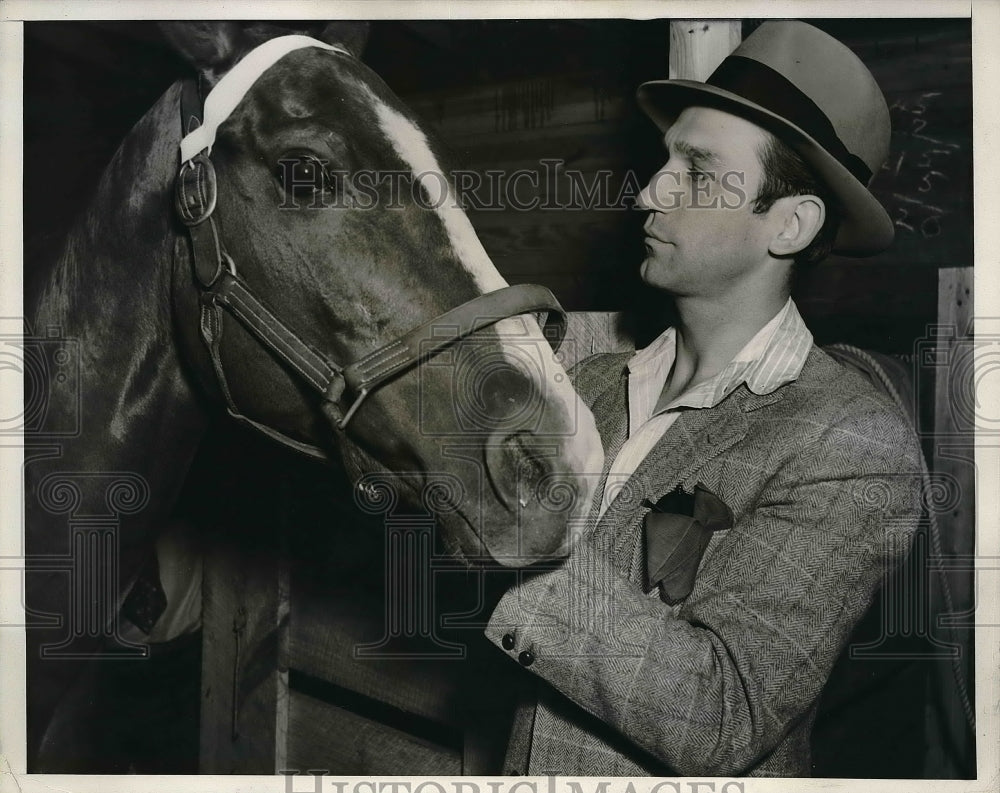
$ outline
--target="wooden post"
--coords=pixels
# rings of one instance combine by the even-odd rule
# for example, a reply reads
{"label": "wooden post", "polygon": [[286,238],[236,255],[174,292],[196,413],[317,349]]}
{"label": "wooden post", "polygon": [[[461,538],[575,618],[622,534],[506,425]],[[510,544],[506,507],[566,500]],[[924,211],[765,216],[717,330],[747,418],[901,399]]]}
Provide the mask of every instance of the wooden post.
{"label": "wooden post", "polygon": [[[952,593],[951,609],[946,606],[941,588],[935,581],[931,614],[940,615],[934,629],[938,638],[959,644],[961,652],[961,669],[971,689],[975,668],[973,631],[975,600],[975,576],[970,567],[977,549],[975,533],[975,431],[982,418],[974,399],[975,351],[973,345],[973,267],[941,268],[939,277],[937,334],[940,340],[935,346],[935,400],[933,444],[930,462],[933,476],[948,492],[938,505],[932,495],[930,508],[935,509],[941,538],[943,561]],[[930,735],[940,735],[944,742],[932,740],[927,757],[926,771],[929,777],[946,777],[960,775],[974,768],[974,751],[950,659],[937,664],[932,701],[938,705],[929,712]],[[946,626],[954,628],[953,636]]]}
{"label": "wooden post", "polygon": [[203,626],[206,647],[203,651],[200,772],[215,774],[273,774],[285,767],[288,706],[287,640],[288,584],[285,564],[263,555],[246,554],[226,544],[211,549],[204,559]]}
{"label": "wooden post", "polygon": [[635,350],[635,343],[624,326],[621,312],[569,312],[565,339],[560,351],[559,359],[564,368],[568,369],[580,361],[596,353],[618,352]]}
{"label": "wooden post", "polygon": [[705,81],[714,70],[741,42],[741,25],[740,21],[676,20],[670,23],[669,48],[669,78]]}

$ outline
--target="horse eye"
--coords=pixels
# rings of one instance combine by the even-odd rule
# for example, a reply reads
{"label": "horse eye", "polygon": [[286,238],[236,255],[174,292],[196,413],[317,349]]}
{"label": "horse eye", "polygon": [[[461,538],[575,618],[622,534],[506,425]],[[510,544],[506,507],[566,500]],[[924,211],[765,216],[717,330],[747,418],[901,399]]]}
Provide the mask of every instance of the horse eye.
{"label": "horse eye", "polygon": [[286,156],[279,160],[276,170],[276,175],[286,192],[297,195],[310,195],[327,189],[326,167],[327,162],[313,155],[294,153]]}

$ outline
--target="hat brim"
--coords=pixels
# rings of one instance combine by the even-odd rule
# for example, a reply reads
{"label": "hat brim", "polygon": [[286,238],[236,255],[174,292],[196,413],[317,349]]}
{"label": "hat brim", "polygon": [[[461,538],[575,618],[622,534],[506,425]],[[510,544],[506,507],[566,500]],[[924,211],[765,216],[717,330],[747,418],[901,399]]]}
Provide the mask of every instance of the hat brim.
{"label": "hat brim", "polygon": [[867,188],[805,131],[765,108],[729,91],[699,82],[684,80],[663,80],[643,83],[637,91],[638,102],[643,111],[664,131],[672,125],[682,110],[697,105],[714,107],[743,117],[778,135],[810,165],[840,202],[841,222],[833,249],[836,253],[858,256],[875,254],[888,248],[894,237],[894,226],[886,210]]}

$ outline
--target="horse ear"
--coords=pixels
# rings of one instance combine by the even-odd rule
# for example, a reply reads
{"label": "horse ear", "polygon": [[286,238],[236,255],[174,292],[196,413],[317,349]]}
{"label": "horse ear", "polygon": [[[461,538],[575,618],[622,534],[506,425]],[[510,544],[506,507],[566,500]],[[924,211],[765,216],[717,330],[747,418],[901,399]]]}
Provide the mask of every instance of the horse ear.
{"label": "horse ear", "polygon": [[319,35],[318,38],[328,44],[341,46],[355,56],[360,59],[370,34],[370,23],[363,21],[347,21],[341,20],[328,23]]}
{"label": "horse ear", "polygon": [[160,28],[170,44],[199,71],[211,77],[216,77],[228,70],[242,50],[241,44],[243,36],[243,29],[238,23],[230,21],[194,21],[186,22],[176,21],[160,22]]}

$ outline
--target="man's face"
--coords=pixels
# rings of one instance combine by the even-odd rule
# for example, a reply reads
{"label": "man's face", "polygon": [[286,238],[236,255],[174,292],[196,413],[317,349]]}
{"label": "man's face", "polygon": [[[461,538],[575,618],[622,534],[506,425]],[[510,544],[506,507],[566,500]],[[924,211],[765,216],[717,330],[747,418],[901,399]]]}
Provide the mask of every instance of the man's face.
{"label": "man's face", "polygon": [[753,199],[758,193],[762,174],[757,152],[770,134],[753,123],[719,110],[701,107],[686,108],[664,137],[670,158],[654,175],[640,196],[640,204],[651,210],[645,225],[646,256],[640,268],[644,282],[679,296],[709,296],[732,290],[766,260],[774,225],[766,215],[755,215],[752,210]]}

